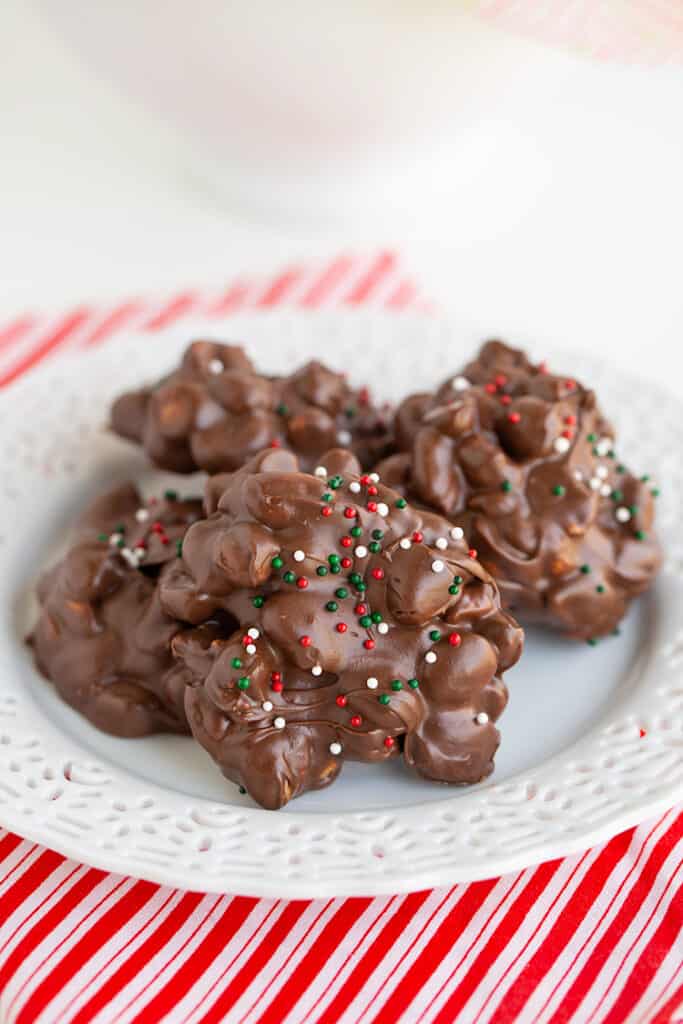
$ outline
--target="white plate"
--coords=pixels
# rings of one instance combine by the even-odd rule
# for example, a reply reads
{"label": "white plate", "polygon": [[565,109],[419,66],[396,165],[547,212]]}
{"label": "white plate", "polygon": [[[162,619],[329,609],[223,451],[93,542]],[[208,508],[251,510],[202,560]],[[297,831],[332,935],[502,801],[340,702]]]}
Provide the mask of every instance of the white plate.
{"label": "white plate", "polygon": [[[667,565],[652,593],[634,606],[619,635],[593,648],[530,632],[523,662],[507,676],[512,700],[501,722],[503,739],[493,778],[470,790],[450,789],[413,778],[398,762],[379,767],[348,765],[330,790],[306,795],[278,813],[257,809],[221,776],[198,745],[186,738],[164,737],[125,741],[102,735],[61,702],[34,669],[22,641],[35,611],[29,589],[75,514],[104,485],[133,476],[152,489],[168,478],[149,471],[140,452],[103,432],[109,401],[123,389],[157,375],[173,363],[196,327],[130,339],[90,354],[54,361],[9,389],[0,400],[3,458],[0,557],[0,824],[88,864],[190,889],[279,897],[320,897],[397,892],[488,877],[582,849],[674,804],[683,794],[683,546],[677,529],[683,500],[683,429],[674,397],[574,357],[553,358],[554,365],[593,382],[620,431],[619,451],[634,469],[650,472],[661,486],[660,524],[668,552]],[[314,352],[388,396],[435,383],[466,356],[461,334],[444,322],[376,314],[278,314],[243,317],[202,331],[214,337],[247,340],[260,366],[283,370]]]}

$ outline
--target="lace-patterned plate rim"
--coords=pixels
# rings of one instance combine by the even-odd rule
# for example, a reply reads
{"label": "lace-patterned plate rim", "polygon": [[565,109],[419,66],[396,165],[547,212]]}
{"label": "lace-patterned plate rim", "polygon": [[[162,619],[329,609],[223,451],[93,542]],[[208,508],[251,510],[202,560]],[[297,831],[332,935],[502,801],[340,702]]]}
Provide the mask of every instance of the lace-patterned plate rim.
{"label": "lace-patterned plate rim", "polygon": [[576,740],[523,771],[457,795],[441,789],[425,803],[391,804],[365,811],[335,809],[334,786],[324,794],[330,809],[316,814],[292,806],[283,814],[190,794],[142,778],[94,748],[91,735],[81,737],[34,699],[41,680],[27,685],[27,659],[17,612],[17,596],[65,526],[65,512],[116,463],[136,475],[145,464],[139,454],[102,434],[107,404],[117,392],[164,374],[190,338],[200,336],[247,342],[258,364],[278,371],[317,354],[358,381],[377,380],[382,398],[433,385],[474,346],[457,325],[435,319],[368,313],[272,313],[235,317],[221,325],[195,323],[150,336],[126,338],[95,351],[58,358],[24,377],[0,396],[0,423],[5,447],[0,534],[0,599],[4,607],[0,649],[0,825],[94,867],[189,889],[272,897],[303,898],[394,893],[490,877],[582,850],[664,810],[683,797],[683,629],[678,616],[683,590],[683,549],[677,528],[683,490],[683,473],[677,455],[683,441],[675,397],[584,356],[536,352],[595,386],[605,411],[616,420],[621,448],[634,466],[648,468],[663,486],[660,522],[668,563],[644,612],[643,640],[614,700]]}

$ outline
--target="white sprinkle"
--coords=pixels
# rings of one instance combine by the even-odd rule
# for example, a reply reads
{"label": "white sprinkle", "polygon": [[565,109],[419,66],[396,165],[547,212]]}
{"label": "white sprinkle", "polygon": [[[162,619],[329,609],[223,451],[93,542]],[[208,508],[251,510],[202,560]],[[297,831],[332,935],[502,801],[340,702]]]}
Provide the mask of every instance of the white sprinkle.
{"label": "white sprinkle", "polygon": [[445,567],[444,562],[439,559],[432,561],[431,568],[434,573],[441,573]]}
{"label": "white sprinkle", "polygon": [[352,493],[357,494],[361,492],[361,484],[357,481],[352,481],[349,485],[349,489]]}
{"label": "white sprinkle", "polygon": [[609,469],[605,466],[598,466],[595,471],[595,475],[601,479],[606,479],[609,474]]}
{"label": "white sprinkle", "polygon": [[139,557],[129,548],[125,547],[120,550],[120,554],[130,567],[137,568],[139,564]]}
{"label": "white sprinkle", "polygon": [[628,522],[631,518],[631,513],[629,509],[623,506],[621,506],[616,509],[615,515],[618,522],[624,523]]}
{"label": "white sprinkle", "polygon": [[603,497],[609,497],[611,493],[611,487],[609,483],[605,483],[601,486],[600,493]]}
{"label": "white sprinkle", "polygon": [[363,545],[359,545],[354,549],[354,553],[356,557],[360,558],[364,558],[367,556],[368,552],[367,548]]}
{"label": "white sprinkle", "polygon": [[376,484],[380,481],[380,475],[375,472],[372,473],[368,475],[370,476],[368,477],[370,481]]}
{"label": "white sprinkle", "polygon": [[596,446],[596,450],[598,455],[603,456],[607,455],[611,447],[612,443],[609,438],[601,438],[598,442]]}
{"label": "white sprinkle", "polygon": [[254,640],[260,638],[260,632],[256,627],[252,627],[247,630],[247,635]]}
{"label": "white sprinkle", "polygon": [[273,720],[273,724],[275,728],[280,729],[284,729],[286,724],[284,717],[278,716]]}
{"label": "white sprinkle", "polygon": [[273,707],[273,703],[269,700],[267,700],[262,703],[262,709],[267,712],[268,712],[272,711]]}
{"label": "white sprinkle", "polygon": [[254,655],[256,652],[256,648],[254,644],[250,644],[245,647],[246,654],[250,655]]}
{"label": "white sprinkle", "polygon": [[589,485],[592,490],[599,490],[602,484],[601,480],[597,477],[592,477],[589,482]]}
{"label": "white sprinkle", "polygon": [[466,390],[471,386],[470,382],[466,377],[462,376],[457,376],[451,380],[451,385],[455,391],[462,391]]}
{"label": "white sprinkle", "polygon": [[451,528],[451,535],[452,539],[457,540],[461,540],[464,536],[464,532],[462,528],[458,527]]}
{"label": "white sprinkle", "polygon": [[146,508],[141,508],[136,511],[135,517],[138,522],[146,522],[149,518],[149,512]]}
{"label": "white sprinkle", "polygon": [[217,375],[223,372],[224,368],[224,364],[219,358],[213,358],[209,361],[208,366],[209,372],[214,375]]}
{"label": "white sprinkle", "polygon": [[430,651],[425,654],[425,661],[430,664],[436,663],[437,659],[437,655],[434,651]]}
{"label": "white sprinkle", "polygon": [[328,476],[328,472],[325,466],[317,466],[314,471],[314,474],[316,477],[325,478]]}
{"label": "white sprinkle", "polygon": [[323,671],[322,666],[318,665],[314,665],[311,670],[311,674],[316,677],[320,676],[321,675]]}
{"label": "white sprinkle", "polygon": [[352,440],[352,436],[350,432],[346,430],[342,430],[337,433],[337,440],[342,446],[346,446],[350,444]]}
{"label": "white sprinkle", "polygon": [[305,553],[302,549],[298,549],[293,552],[293,557],[296,562],[301,562],[306,558]]}
{"label": "white sprinkle", "polygon": [[329,748],[330,753],[336,756],[342,754],[342,744],[337,741],[333,741],[335,742],[330,743]]}
{"label": "white sprinkle", "polygon": [[109,538],[109,543],[113,545],[117,544],[121,540],[123,539],[123,535],[120,533],[113,533]]}
{"label": "white sprinkle", "polygon": [[477,724],[484,725],[489,722],[489,717],[487,713],[482,711],[475,716],[475,720]]}
{"label": "white sprinkle", "polygon": [[578,469],[574,471],[574,477],[577,481],[581,481],[583,480],[583,476],[582,471]]}
{"label": "white sprinkle", "polygon": [[369,677],[366,681],[367,688],[375,690],[378,686],[378,682],[377,678],[373,677]]}
{"label": "white sprinkle", "polygon": [[561,436],[556,438],[553,445],[555,451],[561,454],[565,453],[571,448],[571,443],[569,439]]}
{"label": "white sprinkle", "polygon": [[448,541],[445,537],[440,537],[435,540],[435,545],[439,550],[443,550],[447,549],[448,545]]}
{"label": "white sprinkle", "polygon": [[412,546],[412,541],[408,538],[404,538],[400,540],[399,545],[403,550],[409,550]]}
{"label": "white sprinkle", "polygon": [[388,623],[382,622],[377,625],[377,630],[379,634],[383,635],[388,634],[389,628]]}
{"label": "white sprinkle", "polygon": [[385,502],[379,502],[377,508],[377,510],[380,515],[384,517],[388,516],[389,512],[389,508]]}

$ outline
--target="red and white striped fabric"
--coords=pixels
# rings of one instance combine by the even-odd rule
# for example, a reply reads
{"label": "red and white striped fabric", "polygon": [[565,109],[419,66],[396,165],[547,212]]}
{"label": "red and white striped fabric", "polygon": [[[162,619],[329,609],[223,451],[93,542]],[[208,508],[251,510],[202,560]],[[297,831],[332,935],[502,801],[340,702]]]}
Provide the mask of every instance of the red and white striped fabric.
{"label": "red and white striped fabric", "polygon": [[[240,1024],[390,1024],[394,1021],[482,1024],[514,1021],[591,1024],[683,1021],[683,809],[662,816],[585,853],[486,881],[403,896],[308,901],[264,900],[184,892],[91,869],[0,830],[0,1024],[218,1024],[224,1020]],[[80,307],[54,319],[26,314],[0,328],[0,380],[4,385],[56,351],[93,345],[132,327],[152,331],[195,314],[223,316],[243,308],[372,303],[399,309],[422,302],[392,253],[381,253],[369,261],[341,257],[322,269],[288,268],[267,280],[245,279],[232,282],[220,296],[188,291],[157,303],[132,299],[107,310]]]}

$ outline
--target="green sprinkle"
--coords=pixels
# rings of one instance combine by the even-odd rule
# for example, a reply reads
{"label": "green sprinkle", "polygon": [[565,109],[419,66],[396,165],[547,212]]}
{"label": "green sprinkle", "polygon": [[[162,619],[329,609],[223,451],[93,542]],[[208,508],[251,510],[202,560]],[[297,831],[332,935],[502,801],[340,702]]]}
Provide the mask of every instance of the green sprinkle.
{"label": "green sprinkle", "polygon": [[407,503],[406,499],[402,498],[398,498],[395,503],[395,507],[400,508],[398,509],[403,509],[406,507]]}
{"label": "green sprinkle", "polygon": [[239,784],[238,788],[238,792],[242,795],[246,795],[247,791],[245,787]]}
{"label": "green sprinkle", "polygon": [[650,476],[647,474],[645,474],[641,476],[641,482],[646,483],[650,481]]}
{"label": "green sprinkle", "polygon": [[552,487],[552,492],[554,495],[560,497],[564,496],[566,492],[564,486],[559,484]]}
{"label": "green sprinkle", "polygon": [[343,484],[343,478],[337,474],[328,480],[328,485],[331,489],[335,490],[340,488]]}
{"label": "green sprinkle", "polygon": [[328,562],[332,564],[339,563],[340,559],[339,555],[335,553],[331,553],[328,557]]}
{"label": "green sprinkle", "polygon": [[177,491],[173,490],[165,490],[164,493],[164,498],[169,501],[176,501],[178,497]]}
{"label": "green sprinkle", "polygon": [[350,535],[356,538],[362,536],[362,528],[358,526],[355,526],[350,529]]}
{"label": "green sprinkle", "polygon": [[284,403],[280,403],[276,408],[276,413],[281,416],[286,416],[288,413],[288,407]]}
{"label": "green sprinkle", "polygon": [[651,489],[651,492],[652,496],[656,498],[660,496],[660,489],[655,487]]}
{"label": "green sprinkle", "polygon": [[616,467],[616,471],[620,474],[624,474],[626,472],[626,468],[623,464],[619,463]]}
{"label": "green sprinkle", "polygon": [[367,585],[362,581],[355,585],[357,590],[362,593],[366,591],[367,587]]}
{"label": "green sprinkle", "polygon": [[283,560],[280,556],[275,556],[271,561],[271,567],[276,570],[281,569],[284,563]]}
{"label": "green sprinkle", "polygon": [[327,576],[328,572],[328,567],[321,565],[316,568],[316,574],[321,577]]}
{"label": "green sprinkle", "polygon": [[413,678],[408,680],[408,686],[413,689],[418,689],[419,687],[419,681],[415,678]]}
{"label": "green sprinkle", "polygon": [[641,530],[637,530],[636,532],[635,530],[635,535],[636,539],[640,541],[644,541],[646,539],[647,535],[645,531]]}
{"label": "green sprinkle", "polygon": [[601,594],[605,592],[606,588],[603,584],[600,584],[596,586],[596,592]]}
{"label": "green sprinkle", "polygon": [[252,604],[255,608],[259,609],[263,607],[265,601],[264,597],[260,596],[255,596],[252,600]]}
{"label": "green sprinkle", "polygon": [[370,552],[374,554],[381,552],[381,545],[376,541],[372,541],[368,546]]}
{"label": "green sprinkle", "polygon": [[290,584],[295,582],[295,575],[292,571],[288,571],[284,573],[283,578],[284,582]]}
{"label": "green sprinkle", "polygon": [[333,496],[330,492],[326,492],[321,495],[321,500],[322,500],[328,503],[332,501],[333,500]]}
{"label": "green sprinkle", "polygon": [[391,689],[396,692],[402,690],[403,686],[402,682],[396,679],[391,681]]}
{"label": "green sprinkle", "polygon": [[345,416],[350,419],[352,419],[355,415],[355,411],[353,408],[349,407],[350,408],[345,409]]}
{"label": "green sprinkle", "polygon": [[504,480],[501,485],[501,490],[506,493],[509,493],[512,489],[512,483],[508,480]]}
{"label": "green sprinkle", "polygon": [[125,533],[126,529],[125,524],[118,524],[115,528],[114,532],[119,533]]}
{"label": "green sprinkle", "polygon": [[454,575],[453,580],[454,584],[458,585],[462,584],[463,580],[462,576],[458,575]]}
{"label": "green sprinkle", "polygon": [[178,539],[180,540],[176,540],[176,551],[177,557],[181,557],[182,556],[183,544],[182,540]]}
{"label": "green sprinkle", "polygon": [[455,585],[451,585],[448,589],[449,593],[454,596],[458,595],[460,591],[459,587]]}
{"label": "green sprinkle", "polygon": [[597,638],[592,637],[592,638],[587,639],[586,643],[590,646],[597,646],[598,642],[599,642]]}
{"label": "green sprinkle", "polygon": [[339,563],[333,563],[330,567],[330,572],[333,574],[338,574],[342,572],[341,567]]}
{"label": "green sprinkle", "polygon": [[589,564],[584,564],[580,566],[580,572],[583,574],[588,574],[591,572],[591,568]]}
{"label": "green sprinkle", "polygon": [[338,610],[338,606],[337,602],[333,601],[329,601],[325,606],[328,612],[335,612]]}
{"label": "green sprinkle", "polygon": [[360,625],[364,628],[369,628],[372,624],[372,620],[371,616],[367,615],[363,615],[359,620]]}
{"label": "green sprinkle", "polygon": [[430,640],[435,643],[439,642],[441,638],[441,633],[437,630],[432,630],[429,634]]}
{"label": "green sprinkle", "polygon": [[382,617],[381,613],[377,612],[373,612],[371,616],[373,623],[379,623],[382,621]]}
{"label": "green sprinkle", "polygon": [[616,454],[614,450],[610,449],[607,454],[608,457],[612,459],[616,458]]}
{"label": "green sprinkle", "polygon": [[597,436],[593,433],[589,433],[587,436],[587,441],[591,443],[595,442],[597,440]]}
{"label": "green sprinkle", "polygon": [[231,663],[232,667],[238,669],[242,667],[242,662],[240,658],[236,657],[232,659]]}
{"label": "green sprinkle", "polygon": [[616,502],[622,502],[624,496],[622,491],[618,489],[612,490],[611,496],[612,500]]}
{"label": "green sprinkle", "polygon": [[349,580],[352,584],[356,585],[362,581],[362,576],[358,573],[354,572],[349,575]]}
{"label": "green sprinkle", "polygon": [[383,537],[383,533],[382,531],[378,529],[374,529],[372,532],[372,538],[375,540],[381,540]]}
{"label": "green sprinkle", "polygon": [[630,507],[629,505],[629,510],[632,516],[636,516],[637,515],[639,510],[637,505],[632,505]]}
{"label": "green sprinkle", "polygon": [[341,587],[343,588],[338,588],[335,592],[335,596],[340,599],[344,599],[348,597],[348,589]]}
{"label": "green sprinkle", "polygon": [[592,454],[596,456],[600,456],[600,453],[597,447],[593,447],[592,450]]}
{"label": "green sprinkle", "polygon": [[98,535],[97,540],[101,542],[104,542],[108,540],[108,535],[103,533]]}
{"label": "green sprinkle", "polygon": [[116,541],[116,546],[120,549],[124,547],[126,542],[122,539],[120,539]]}
{"label": "green sprinkle", "polygon": [[390,696],[387,694],[383,694],[378,697],[378,699],[379,703],[383,705],[388,705],[390,702]]}
{"label": "green sprinkle", "polygon": [[237,685],[239,689],[244,691],[249,688],[250,682],[248,677],[242,677],[238,679]]}

